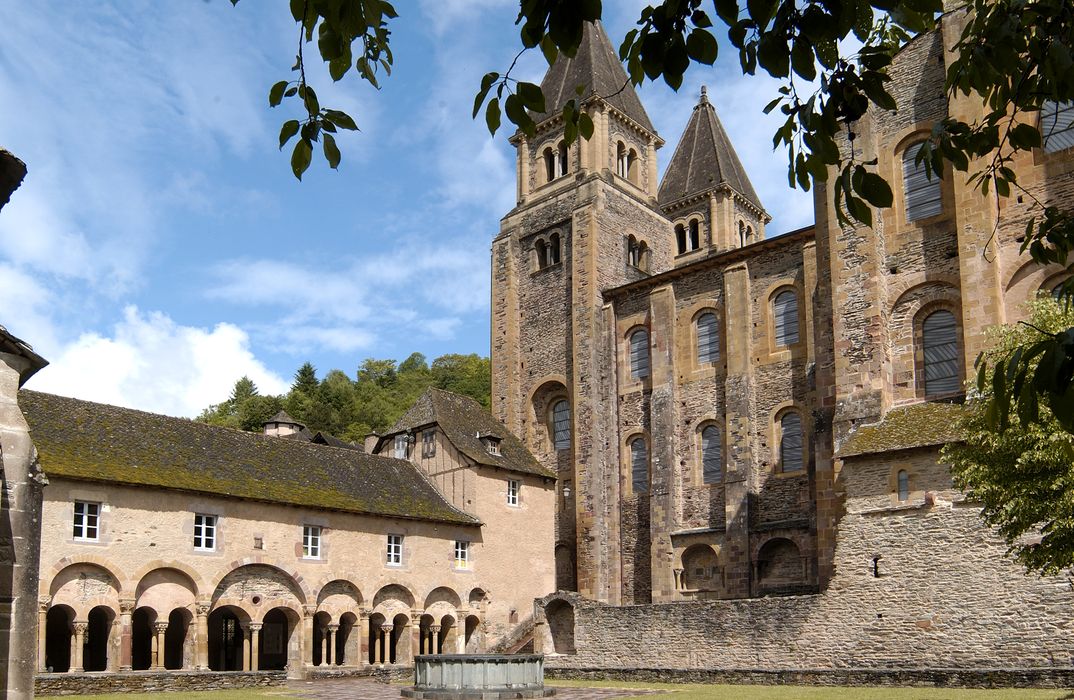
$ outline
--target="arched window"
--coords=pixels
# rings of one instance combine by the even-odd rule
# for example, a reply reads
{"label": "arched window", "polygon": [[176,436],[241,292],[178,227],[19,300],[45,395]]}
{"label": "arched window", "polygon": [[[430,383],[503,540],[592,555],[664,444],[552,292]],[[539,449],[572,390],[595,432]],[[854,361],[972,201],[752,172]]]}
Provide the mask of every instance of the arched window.
{"label": "arched window", "polygon": [[1045,151],[1051,153],[1057,152],[1074,146],[1074,102],[1068,102],[1058,103],[1054,101],[1047,101],[1042,107],[1040,119],[1040,130]]}
{"label": "arched window", "polygon": [[710,425],[704,428],[701,433],[702,475],[703,484],[714,484],[722,481],[722,438],[719,430],[716,426]]}
{"label": "arched window", "polygon": [[627,178],[629,173],[629,166],[626,146],[620,141],[617,146],[616,167],[616,172],[620,177]]}
{"label": "arched window", "polygon": [[537,239],[534,246],[537,260],[537,265],[538,269],[544,269],[548,264],[548,253],[547,246],[543,239]]}
{"label": "arched window", "polygon": [[647,243],[643,241],[641,241],[638,246],[638,259],[639,261],[638,268],[644,271],[649,271],[649,249]]}
{"label": "arched window", "polygon": [[632,235],[630,235],[627,242],[628,264],[637,267],[641,266],[640,246],[636,238]]}
{"label": "arched window", "polygon": [[554,403],[552,409],[553,435],[553,441],[555,449],[560,450],[570,449],[571,441],[570,414],[570,406],[567,400],[561,399]]}
{"label": "arched window", "polygon": [[909,476],[907,470],[900,470],[897,474],[897,485],[898,501],[904,501],[908,500],[910,491],[909,484]]}
{"label": "arched window", "polygon": [[942,212],[942,202],[941,185],[939,177],[934,175],[930,179],[927,173],[925,163],[916,163],[916,158],[924,143],[919,143],[906,148],[903,154],[904,196],[908,223],[914,221],[938,215]]}
{"label": "arched window", "polygon": [[689,248],[691,251],[696,250],[700,247],[700,228],[698,219],[694,219],[689,222]]}
{"label": "arched window", "polygon": [[548,264],[558,264],[560,261],[560,237],[558,233],[554,233],[550,236],[550,240],[548,250]]}
{"label": "arched window", "polygon": [[780,463],[782,472],[794,472],[803,469],[803,440],[801,420],[797,412],[789,411],[780,420]]}
{"label": "arched window", "polygon": [[797,295],[793,290],[784,290],[775,297],[773,304],[775,339],[776,346],[789,346],[799,342],[799,325]]}
{"label": "arched window", "polygon": [[552,147],[546,147],[543,152],[543,157],[545,169],[546,182],[550,182],[556,178],[556,157]]}
{"label": "arched window", "polygon": [[687,248],[687,236],[685,227],[681,224],[675,225],[675,231],[677,247],[677,253],[682,254],[686,252]]}
{"label": "arched window", "polygon": [[558,176],[563,176],[569,173],[568,162],[568,150],[565,142],[560,142],[557,153],[558,163]]}
{"label": "arched window", "polygon": [[719,333],[717,317],[715,313],[708,311],[698,316],[696,323],[697,343],[697,361],[699,365],[710,364],[719,361]]}
{"label": "arched window", "polygon": [[629,443],[631,458],[631,475],[632,491],[635,493],[647,493],[649,489],[649,480],[648,453],[646,441],[643,437],[637,437]]}
{"label": "arched window", "polygon": [[631,148],[627,154],[626,167],[626,177],[634,184],[638,184],[639,179],[638,174],[637,161],[638,157],[636,151]]}
{"label": "arched window", "polygon": [[739,243],[740,247],[744,247],[746,244],[746,228],[744,222],[740,221],[738,223],[738,227]]}
{"label": "arched window", "polygon": [[746,243],[752,242],[753,232],[752,226],[746,226]]}
{"label": "arched window", "polygon": [[643,329],[638,329],[631,334],[629,338],[630,362],[630,376],[634,379],[642,379],[648,377],[650,369],[649,354],[649,337],[647,331]]}
{"label": "arched window", "polygon": [[950,311],[942,309],[929,314],[924,320],[922,328],[924,387],[926,397],[958,392],[959,388],[958,365],[957,327],[954,315]]}

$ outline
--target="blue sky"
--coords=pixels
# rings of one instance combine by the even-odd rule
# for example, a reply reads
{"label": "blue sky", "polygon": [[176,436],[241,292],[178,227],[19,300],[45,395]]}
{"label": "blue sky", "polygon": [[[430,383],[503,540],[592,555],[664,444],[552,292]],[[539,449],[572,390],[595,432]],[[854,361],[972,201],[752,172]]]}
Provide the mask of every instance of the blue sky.
{"label": "blue sky", "polygon": [[[0,215],[0,322],[53,363],[27,384],[31,388],[176,415],[192,415],[227,396],[235,380],[246,373],[266,392],[285,392],[298,365],[309,359],[322,373],[336,367],[352,375],[364,357],[403,359],[416,350],[431,358],[449,352],[489,354],[489,245],[514,200],[514,155],[503,131],[494,140],[469,114],[481,74],[506,68],[518,49],[517,0],[400,0],[393,35],[395,71],[378,92],[352,75],[333,85],[319,62],[311,75],[322,104],[348,110],[362,129],[338,138],[344,161],[335,173],[318,158],[300,184],[290,173],[287,153],[276,150],[278,129],[294,107],[267,108],[267,90],[277,80],[289,78],[298,36],[285,3],[243,0],[234,9],[227,0],[152,2],[8,2],[0,15],[0,144],[26,161],[30,174]],[[725,47],[715,68],[693,66],[679,92],[648,83],[639,93],[666,146],[658,153],[663,170],[704,83],[772,220],[769,236],[812,223],[811,195],[788,189],[784,154],[772,152],[771,137],[780,120],[760,114],[776,87],[767,77],[743,79],[734,53]],[[605,26],[617,46],[645,1],[605,2]],[[522,59],[518,76],[539,83],[546,66],[538,52]]]}

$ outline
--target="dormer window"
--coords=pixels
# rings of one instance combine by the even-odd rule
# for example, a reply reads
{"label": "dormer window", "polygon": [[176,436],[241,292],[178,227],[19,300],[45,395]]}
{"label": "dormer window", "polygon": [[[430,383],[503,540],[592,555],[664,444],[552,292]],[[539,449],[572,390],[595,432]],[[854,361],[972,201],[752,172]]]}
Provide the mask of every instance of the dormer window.
{"label": "dormer window", "polygon": [[498,436],[487,434],[480,434],[479,432],[478,437],[484,446],[487,452],[491,455],[500,455],[500,446],[501,440]]}
{"label": "dormer window", "polygon": [[398,459],[406,459],[408,454],[409,438],[406,434],[400,434],[395,437],[394,444],[393,456]]}

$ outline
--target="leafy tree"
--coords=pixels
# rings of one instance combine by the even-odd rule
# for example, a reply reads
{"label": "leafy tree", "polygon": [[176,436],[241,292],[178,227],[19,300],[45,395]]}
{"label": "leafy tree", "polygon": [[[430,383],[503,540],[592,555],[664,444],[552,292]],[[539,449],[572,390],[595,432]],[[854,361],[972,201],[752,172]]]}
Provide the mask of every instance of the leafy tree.
{"label": "leafy tree", "polygon": [[491,366],[489,358],[484,358],[474,354],[467,355],[448,354],[434,360],[431,370],[436,387],[475,398],[486,408],[490,407]]}
{"label": "leafy tree", "polygon": [[[1029,570],[1054,575],[1074,562],[1074,449],[1074,437],[1054,416],[1047,401],[1040,405],[1037,421],[1013,425],[1001,433],[993,430],[993,389],[987,385],[968,402],[962,421],[966,442],[947,445],[942,452],[942,460],[949,464],[957,486],[967,492],[967,497],[982,502],[984,520],[997,528],[1018,560]],[[1003,327],[996,332],[996,347],[985,355],[992,361],[998,362],[1019,348],[1032,345],[1045,334],[1055,333],[1074,325],[1074,307],[1043,297],[1030,303],[1032,311],[1030,323]],[[1029,364],[1040,361],[1040,355]]]}

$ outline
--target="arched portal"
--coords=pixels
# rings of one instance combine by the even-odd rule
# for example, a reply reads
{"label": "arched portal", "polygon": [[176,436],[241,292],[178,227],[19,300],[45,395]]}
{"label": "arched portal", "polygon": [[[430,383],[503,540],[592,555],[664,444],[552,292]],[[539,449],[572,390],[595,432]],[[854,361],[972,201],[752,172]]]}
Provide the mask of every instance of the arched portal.
{"label": "arched portal", "polygon": [[435,640],[431,628],[435,623],[434,619],[430,614],[425,614],[421,616],[419,623],[419,640],[420,638],[419,651],[422,654],[436,654],[436,649]]}
{"label": "arched portal", "polygon": [[357,622],[357,617],[352,613],[348,612],[341,615],[335,643],[335,657],[337,665],[356,665],[356,661],[360,656],[359,647],[360,635],[355,632],[354,628]]}
{"label": "arched portal", "polygon": [[192,648],[188,641],[190,637],[188,633],[192,619],[190,611],[184,608],[176,608],[169,613],[167,629],[165,633],[164,668],[171,670],[189,668],[192,664]]}
{"label": "arched portal", "polygon": [[313,639],[312,662],[314,666],[319,666],[326,665],[330,656],[327,646],[328,630],[328,626],[332,621],[329,613],[322,611],[315,614],[313,622]]}
{"label": "arched portal", "polygon": [[384,616],[378,612],[370,616],[369,621],[368,660],[370,664],[380,664],[385,663],[384,644],[384,635],[383,627],[386,623]]}
{"label": "arched portal", "polygon": [[88,672],[108,670],[108,651],[113,621],[115,616],[114,610],[106,606],[96,606],[88,613],[88,623],[84,645],[83,668]]}
{"label": "arched portal", "polygon": [[277,607],[266,613],[263,619],[260,634],[258,670],[282,670],[286,669],[291,658],[297,658],[297,639],[293,639],[298,620],[295,612],[287,608]]}
{"label": "arched portal", "polygon": [[243,632],[240,626],[247,616],[240,609],[230,606],[225,606],[212,611],[208,617],[208,646],[209,666],[212,671],[242,671],[243,657]]}
{"label": "arched portal", "polygon": [[474,615],[468,615],[465,620],[465,653],[479,653],[483,650],[484,644],[480,630],[480,621],[478,617]]}
{"label": "arched portal", "polygon": [[390,662],[394,664],[397,663],[406,663],[410,661],[411,653],[411,648],[408,642],[410,635],[410,619],[408,615],[400,613],[395,616],[392,621],[393,625],[391,632],[390,653]]}
{"label": "arched portal", "polygon": [[74,610],[66,605],[51,606],[46,615],[46,626],[45,630],[46,640],[45,646],[46,650],[45,665],[46,670],[59,673],[66,672],[70,669],[73,633]]}
{"label": "arched portal", "polygon": [[155,641],[155,632],[154,628],[157,618],[157,612],[150,607],[139,607],[132,613],[132,624],[131,657],[133,670],[147,670],[155,664],[153,656]]}
{"label": "arched portal", "polygon": [[441,617],[438,644],[439,653],[446,654],[457,653],[457,628],[455,618],[449,615]]}

